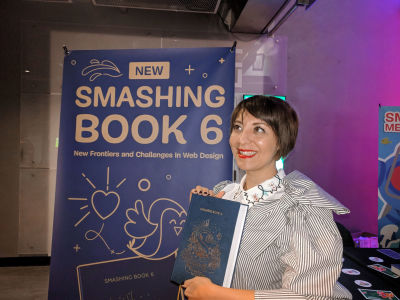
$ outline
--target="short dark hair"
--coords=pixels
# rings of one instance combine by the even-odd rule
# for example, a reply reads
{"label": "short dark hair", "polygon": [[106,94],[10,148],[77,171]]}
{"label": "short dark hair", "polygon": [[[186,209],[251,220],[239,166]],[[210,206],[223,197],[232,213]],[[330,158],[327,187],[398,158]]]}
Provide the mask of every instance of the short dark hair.
{"label": "short dark hair", "polygon": [[271,127],[277,138],[278,147],[277,158],[281,157],[285,158],[294,147],[295,145],[298,132],[298,118],[294,109],[286,102],[276,97],[258,95],[245,99],[239,103],[234,110],[231,117],[230,132],[232,133],[234,123],[237,119],[238,115],[246,111],[255,117],[264,121]]}

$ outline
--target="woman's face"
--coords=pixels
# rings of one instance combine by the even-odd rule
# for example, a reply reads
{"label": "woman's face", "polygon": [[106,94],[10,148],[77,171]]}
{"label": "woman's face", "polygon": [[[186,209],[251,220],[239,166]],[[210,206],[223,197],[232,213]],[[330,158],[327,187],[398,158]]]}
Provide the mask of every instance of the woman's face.
{"label": "woman's face", "polygon": [[237,118],[234,123],[232,132],[230,138],[230,144],[233,155],[239,168],[247,172],[247,174],[252,172],[261,176],[274,176],[276,173],[275,157],[278,149],[277,138],[270,126],[264,121],[255,117],[246,111],[239,113]]}

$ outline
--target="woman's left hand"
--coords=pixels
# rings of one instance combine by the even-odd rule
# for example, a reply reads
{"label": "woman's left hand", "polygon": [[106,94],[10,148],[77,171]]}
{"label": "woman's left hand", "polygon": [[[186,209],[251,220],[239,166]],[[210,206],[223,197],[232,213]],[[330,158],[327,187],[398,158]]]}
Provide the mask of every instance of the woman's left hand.
{"label": "woman's left hand", "polygon": [[197,276],[184,282],[183,287],[186,289],[184,294],[190,300],[198,300],[213,299],[213,295],[217,290],[219,286],[216,285],[212,283],[210,279],[205,277],[199,277]]}

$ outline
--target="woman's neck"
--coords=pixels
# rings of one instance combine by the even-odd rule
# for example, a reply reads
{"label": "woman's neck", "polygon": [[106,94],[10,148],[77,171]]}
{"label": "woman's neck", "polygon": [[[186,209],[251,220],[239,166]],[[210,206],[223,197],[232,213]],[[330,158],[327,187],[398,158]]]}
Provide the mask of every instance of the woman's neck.
{"label": "woman's neck", "polygon": [[247,172],[245,181],[243,184],[243,188],[244,190],[248,190],[255,186],[257,186],[265,181],[274,177],[277,173],[277,169],[275,168],[268,172],[264,172],[260,174],[256,172]]}

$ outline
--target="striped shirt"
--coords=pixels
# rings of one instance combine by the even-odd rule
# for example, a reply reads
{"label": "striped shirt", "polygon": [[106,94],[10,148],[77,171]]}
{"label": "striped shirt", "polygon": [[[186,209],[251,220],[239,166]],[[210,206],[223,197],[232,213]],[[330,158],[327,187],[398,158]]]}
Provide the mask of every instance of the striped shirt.
{"label": "striped shirt", "polygon": [[283,172],[278,173],[276,177],[266,181],[259,186],[246,191],[242,190],[245,177],[240,184],[235,183],[227,185],[224,189],[225,193],[223,198],[250,204],[243,233],[231,287],[239,289],[255,290],[255,299],[352,299],[351,294],[341,285],[337,281],[341,271],[343,246],[341,237],[333,218],[332,210],[339,214],[346,214],[350,211],[299,171],[294,171],[286,176]]}

